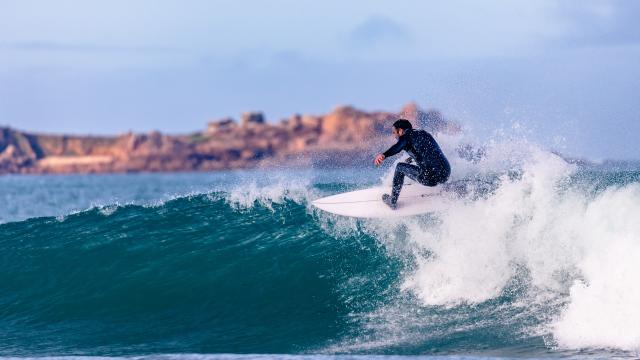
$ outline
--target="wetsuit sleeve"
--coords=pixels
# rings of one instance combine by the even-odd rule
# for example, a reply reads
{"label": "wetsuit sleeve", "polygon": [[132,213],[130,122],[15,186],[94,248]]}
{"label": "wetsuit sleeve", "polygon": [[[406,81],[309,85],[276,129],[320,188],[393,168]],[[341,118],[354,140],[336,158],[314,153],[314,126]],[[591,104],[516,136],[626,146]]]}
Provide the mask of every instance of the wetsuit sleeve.
{"label": "wetsuit sleeve", "polygon": [[407,136],[403,136],[399,138],[398,142],[391,147],[386,151],[382,154],[387,158],[394,155],[395,155],[404,149],[407,143]]}

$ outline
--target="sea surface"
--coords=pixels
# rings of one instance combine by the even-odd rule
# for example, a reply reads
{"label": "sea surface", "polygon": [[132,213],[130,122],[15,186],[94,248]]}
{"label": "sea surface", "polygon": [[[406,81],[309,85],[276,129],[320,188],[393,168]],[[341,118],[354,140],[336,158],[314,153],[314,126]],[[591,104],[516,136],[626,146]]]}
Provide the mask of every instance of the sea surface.
{"label": "sea surface", "polygon": [[640,352],[640,171],[579,167],[543,150],[509,152],[498,149],[478,161],[454,160],[453,180],[466,184],[447,211],[402,219],[360,220],[330,215],[313,208],[310,201],[323,196],[390,182],[391,167],[358,169],[257,170],[208,173],[21,176],[0,176],[0,358],[164,359],[175,360],[242,359],[327,359],[638,358]]}

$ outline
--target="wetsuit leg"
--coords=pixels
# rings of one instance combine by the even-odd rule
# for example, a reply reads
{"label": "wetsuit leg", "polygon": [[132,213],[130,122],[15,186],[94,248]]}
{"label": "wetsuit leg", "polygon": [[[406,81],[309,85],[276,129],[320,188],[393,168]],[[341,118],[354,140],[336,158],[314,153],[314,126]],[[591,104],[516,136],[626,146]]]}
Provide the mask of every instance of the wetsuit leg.
{"label": "wetsuit leg", "polygon": [[422,172],[418,166],[405,163],[399,163],[396,167],[393,182],[391,196],[391,203],[394,204],[396,203],[403,185],[405,175],[412,179],[416,181],[420,181],[420,176]]}
{"label": "wetsuit leg", "polygon": [[450,175],[450,167],[445,167],[436,170],[427,168],[425,169],[418,167],[420,166],[404,163],[399,163],[396,167],[393,182],[391,197],[391,203],[396,205],[401,189],[402,189],[405,175],[411,179],[418,182],[423,185],[432,187],[447,181]]}
{"label": "wetsuit leg", "polygon": [[430,169],[428,168],[423,170],[418,180],[422,184],[428,186],[435,186],[443,183],[447,181],[450,175],[450,167],[444,167],[441,169]]}

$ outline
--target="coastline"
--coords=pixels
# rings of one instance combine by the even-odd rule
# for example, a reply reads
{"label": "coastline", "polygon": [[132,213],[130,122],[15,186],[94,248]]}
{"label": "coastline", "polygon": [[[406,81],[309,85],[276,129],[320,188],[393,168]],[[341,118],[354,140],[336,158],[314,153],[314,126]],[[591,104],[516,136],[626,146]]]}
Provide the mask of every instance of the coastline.
{"label": "coastline", "polygon": [[375,151],[375,146],[389,141],[384,138],[392,122],[400,116],[413,121],[415,125],[431,132],[457,133],[461,131],[460,125],[454,121],[446,119],[438,110],[424,110],[414,103],[408,103],[399,112],[365,111],[349,106],[340,106],[323,115],[303,115],[295,114],[278,122],[267,121],[261,112],[243,113],[240,120],[225,118],[209,122],[204,130],[185,135],[170,135],[155,131],[147,133],[128,133],[115,136],[90,136],[41,134],[0,127],[0,174],[12,174],[117,173],[141,172],[207,171],[274,167],[283,163],[293,167],[304,167],[312,165],[346,166],[355,164],[359,159],[354,153]]}

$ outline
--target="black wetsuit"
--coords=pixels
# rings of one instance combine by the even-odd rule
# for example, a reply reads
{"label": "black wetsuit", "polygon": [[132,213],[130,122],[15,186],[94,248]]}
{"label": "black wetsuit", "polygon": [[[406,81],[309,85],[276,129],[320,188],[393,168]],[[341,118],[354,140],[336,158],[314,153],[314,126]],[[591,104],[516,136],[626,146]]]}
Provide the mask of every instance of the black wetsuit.
{"label": "black wetsuit", "polygon": [[391,196],[391,203],[396,203],[402,187],[405,175],[414,180],[426,186],[435,186],[445,182],[450,175],[451,169],[448,161],[437,143],[431,134],[423,130],[418,130],[408,129],[403,135],[399,137],[398,142],[382,154],[387,158],[396,154],[403,150],[407,152],[415,162],[415,165],[404,163],[399,163],[396,168],[393,180],[393,184]]}

